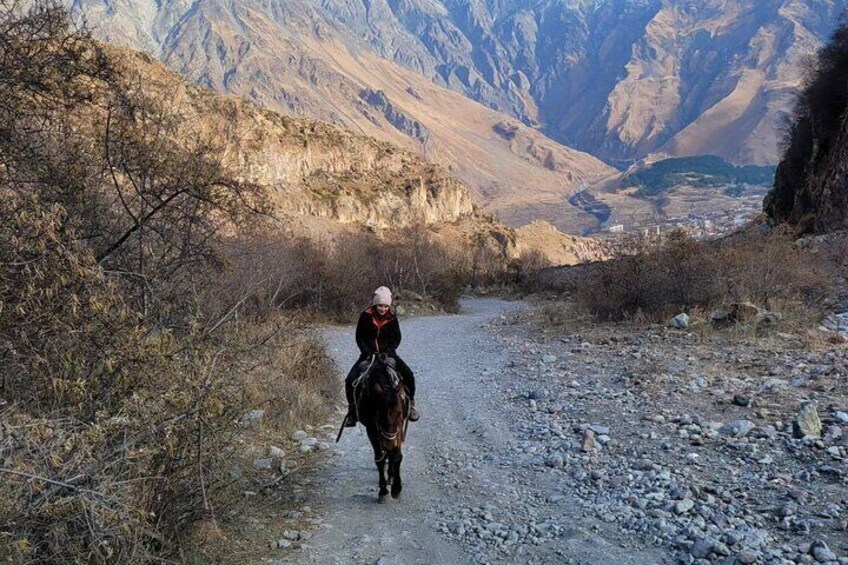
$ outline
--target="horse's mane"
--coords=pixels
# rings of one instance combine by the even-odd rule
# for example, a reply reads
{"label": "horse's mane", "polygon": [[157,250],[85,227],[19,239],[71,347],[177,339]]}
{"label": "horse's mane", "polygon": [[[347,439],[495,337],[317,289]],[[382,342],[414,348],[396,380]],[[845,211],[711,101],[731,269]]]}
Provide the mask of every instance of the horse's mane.
{"label": "horse's mane", "polygon": [[[393,385],[390,371],[397,371],[384,362],[381,361],[376,363],[373,372],[374,381],[380,384],[383,391],[382,397],[387,405],[392,406],[396,405],[400,400],[397,390]],[[399,374],[394,377],[399,379]]]}
{"label": "horse's mane", "polygon": [[[401,386],[400,378],[395,369],[391,367],[383,361],[377,361],[372,369],[370,388],[379,383],[382,393],[376,394],[371,388],[371,399],[373,414],[376,418],[381,416],[387,420],[380,423],[381,426],[388,427],[389,423],[390,411],[398,408],[403,409],[402,399],[399,393]],[[394,371],[398,380],[399,386],[394,386],[392,377],[389,371]],[[377,409],[377,403],[383,406],[384,410]]]}

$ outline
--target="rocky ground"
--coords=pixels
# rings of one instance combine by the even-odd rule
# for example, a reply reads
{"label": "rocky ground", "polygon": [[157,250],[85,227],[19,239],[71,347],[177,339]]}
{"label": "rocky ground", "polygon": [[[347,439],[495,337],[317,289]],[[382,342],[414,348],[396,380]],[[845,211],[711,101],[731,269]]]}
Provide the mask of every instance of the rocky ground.
{"label": "rocky ground", "polygon": [[[277,522],[277,531],[267,531],[275,563],[505,563],[642,564],[679,563],[707,565],[818,563],[848,565],[848,440],[848,358],[844,345],[831,344],[819,334],[782,333],[779,328],[757,337],[747,336],[744,326],[716,331],[695,324],[683,330],[657,326],[583,324],[554,325],[536,306],[492,300],[465,301],[463,315],[427,317],[404,321],[405,342],[401,352],[418,373],[423,419],[412,428],[404,462],[405,490],[401,501],[376,505],[376,474],[362,430],[349,431],[336,447],[332,426],[302,431],[283,443],[291,459],[326,463],[314,474],[307,469],[288,475],[275,496],[287,497],[296,509]],[[330,348],[341,364],[354,354],[349,329],[328,332]],[[545,304],[548,313],[560,305]]]}
{"label": "rocky ground", "polygon": [[[645,565],[669,562],[670,554],[596,518],[584,516],[556,472],[526,452],[524,430],[511,423],[525,414],[526,406],[503,401],[500,378],[512,358],[488,324],[522,305],[488,298],[464,301],[462,315],[422,317],[403,321],[404,341],[399,352],[415,370],[420,384],[418,403],[423,418],[410,429],[402,471],[406,484],[401,500],[377,504],[377,477],[372,452],[361,428],[346,431],[339,444],[326,445],[337,430],[328,428],[308,429],[286,441],[284,447],[293,458],[310,457],[327,463],[316,473],[290,473],[276,495],[289,497],[298,514],[280,521],[276,533],[267,532],[267,542],[276,547],[271,563],[340,564],[523,563],[549,563]],[[352,328],[327,331],[330,350],[342,368],[356,358]]]}
{"label": "rocky ground", "polygon": [[723,330],[573,324],[568,328],[552,328],[527,309],[498,319],[491,329],[511,353],[505,372],[490,377],[499,386],[504,401],[518,409],[505,411],[520,438],[521,465],[550,468],[560,490],[572,494],[585,514],[639,536],[642,541],[674,550],[680,563],[848,563],[848,381],[848,356],[845,345],[832,343],[813,335],[775,332],[761,337],[748,337],[742,327]]}

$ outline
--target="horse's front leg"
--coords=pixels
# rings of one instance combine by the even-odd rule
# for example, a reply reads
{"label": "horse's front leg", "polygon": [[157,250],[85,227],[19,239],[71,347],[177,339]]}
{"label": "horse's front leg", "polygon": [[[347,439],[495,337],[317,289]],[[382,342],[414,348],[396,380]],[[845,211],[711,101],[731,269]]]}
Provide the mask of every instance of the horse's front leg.
{"label": "horse's front leg", "polygon": [[388,485],[388,470],[389,458],[387,453],[382,446],[378,434],[372,434],[369,430],[369,435],[374,453],[375,464],[377,468],[379,477],[379,498],[382,499],[389,494]]}
{"label": "horse's front leg", "polygon": [[403,458],[401,447],[391,452],[388,457],[391,468],[390,474],[392,477],[391,496],[396,499],[400,497],[402,489],[402,482],[400,469]]}
{"label": "horse's front leg", "polygon": [[379,478],[379,498],[382,499],[389,494],[388,485],[389,479],[388,466],[389,464],[388,459],[388,455],[384,450],[379,459],[375,455],[375,462],[378,470]]}

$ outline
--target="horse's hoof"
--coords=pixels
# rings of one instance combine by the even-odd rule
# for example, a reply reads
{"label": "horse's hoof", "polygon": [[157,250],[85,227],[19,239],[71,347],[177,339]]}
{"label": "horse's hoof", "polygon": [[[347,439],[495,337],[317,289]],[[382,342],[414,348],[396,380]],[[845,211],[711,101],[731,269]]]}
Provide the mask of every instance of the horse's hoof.
{"label": "horse's hoof", "polygon": [[401,495],[402,489],[393,490],[395,489],[393,489],[391,493],[392,498],[395,499],[399,499]]}
{"label": "horse's hoof", "polygon": [[386,490],[384,491],[380,491],[378,495],[378,502],[386,502],[389,492],[390,491]]}

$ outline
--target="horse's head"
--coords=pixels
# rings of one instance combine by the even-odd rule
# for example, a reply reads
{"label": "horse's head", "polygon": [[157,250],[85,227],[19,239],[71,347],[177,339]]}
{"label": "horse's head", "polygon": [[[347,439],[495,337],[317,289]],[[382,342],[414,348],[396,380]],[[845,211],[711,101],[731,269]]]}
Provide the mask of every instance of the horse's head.
{"label": "horse's head", "polygon": [[373,411],[373,421],[382,438],[382,443],[386,449],[398,448],[403,441],[404,429],[408,407],[408,398],[402,382],[395,368],[393,359],[380,354],[375,360],[371,372],[368,384],[369,394]]}

